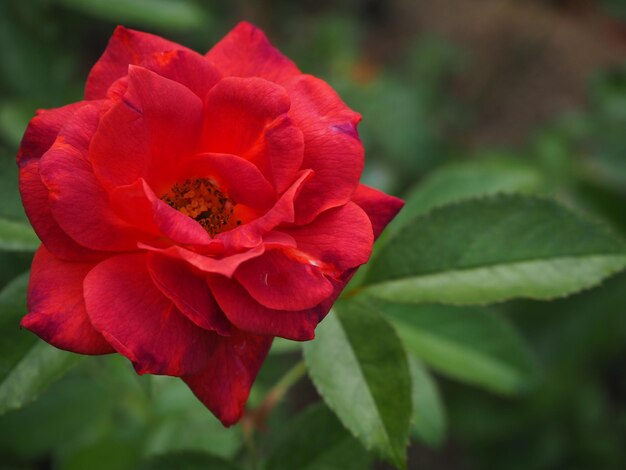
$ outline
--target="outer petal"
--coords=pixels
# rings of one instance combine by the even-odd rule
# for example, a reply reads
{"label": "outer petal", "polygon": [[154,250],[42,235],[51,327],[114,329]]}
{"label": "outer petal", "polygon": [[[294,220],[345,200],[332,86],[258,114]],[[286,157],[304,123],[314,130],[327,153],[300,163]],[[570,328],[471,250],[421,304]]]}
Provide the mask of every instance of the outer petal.
{"label": "outer petal", "polygon": [[91,71],[87,80],[84,99],[91,100],[104,98],[109,87],[118,79],[127,74],[129,65],[137,65],[154,53],[166,51],[179,50],[192,51],[182,46],[157,36],[133,30],[118,26],[110,40],[105,51]]}
{"label": "outer petal", "polygon": [[281,310],[302,310],[314,307],[332,294],[333,286],[325,277],[316,265],[305,262],[300,262],[289,257],[281,250],[271,250],[258,257],[244,263],[236,270],[235,277],[255,300],[267,308]]}
{"label": "outer petal", "polygon": [[39,159],[53,144],[62,126],[82,107],[87,103],[80,102],[59,108],[48,110],[39,110],[29,123],[21,143],[17,159],[19,167],[19,185],[23,203],[29,219],[38,236],[42,239],[49,250],[65,259],[89,259],[96,258],[97,254],[78,244],[62,230],[52,216],[48,199],[48,190],[42,182],[39,170]]}
{"label": "outer petal", "polygon": [[71,260],[82,260],[95,259],[99,257],[98,253],[80,245],[63,231],[52,215],[48,198],[49,194],[48,189],[41,180],[38,160],[31,160],[19,169],[19,187],[25,209],[33,228],[48,250],[61,258]]}
{"label": "outer petal", "polygon": [[242,77],[257,76],[280,84],[301,73],[295,64],[272,46],[263,32],[248,22],[241,22],[232,30],[206,54],[207,58],[216,65],[225,76],[237,76]]}
{"label": "outer petal", "polygon": [[173,302],[179,310],[198,326],[208,330],[213,330],[222,335],[231,335],[232,327],[219,308],[212,296],[204,278],[194,273],[189,266],[182,262],[168,257],[152,253],[148,258],[148,269],[153,281],[163,294]]}
{"label": "outer petal", "polygon": [[293,340],[302,341],[313,339],[315,328],[327,313],[332,303],[325,302],[313,308],[297,311],[278,310],[265,307],[253,299],[239,282],[220,276],[211,276],[208,280],[213,295],[231,323],[241,330],[256,334],[278,336]]}
{"label": "outer petal", "polygon": [[386,194],[373,188],[360,184],[357,190],[352,197],[352,201],[360,206],[367,214],[372,224],[375,238],[378,238],[387,225],[396,215],[404,205],[404,201],[398,198]]}
{"label": "outer petal", "polygon": [[208,92],[222,77],[220,72],[206,58],[199,54],[190,50],[176,49],[156,52],[146,57],[138,64],[164,77],[184,85],[197,95],[200,99],[204,100]]}
{"label": "outer petal", "polygon": [[64,124],[82,107],[87,103],[83,101],[62,107],[48,110],[38,110],[36,114],[29,123],[21,143],[17,159],[20,167],[32,160],[37,160],[51,147]]}
{"label": "outer petal", "polygon": [[82,263],[61,261],[42,246],[36,253],[33,261],[28,291],[28,305],[29,313],[21,320],[21,325],[35,333],[49,343],[59,348],[77,353],[94,355],[114,352],[113,348],[94,328],[88,318],[83,297],[83,282],[86,275],[93,267],[95,263]]}
{"label": "outer petal", "polygon": [[302,75],[289,84],[287,88],[292,101],[292,105],[289,115],[303,132],[305,148],[304,153],[303,168],[312,168],[315,172],[315,177],[304,187],[296,206],[298,224],[311,221],[321,212],[329,208],[345,204],[356,189],[364,165],[363,148],[355,127],[360,120],[360,115],[349,109],[341,100],[331,87],[323,81],[311,76]]}
{"label": "outer petal", "polygon": [[104,261],[91,270],[85,279],[84,290],[87,312],[92,323],[115,349],[133,362],[138,373],[148,373],[178,376],[196,373],[206,366],[211,346],[216,337],[215,333],[199,328],[182,314],[168,298],[164,296],[154,284],[148,271],[146,255],[142,254],[117,255]]}
{"label": "outer petal", "polygon": [[90,146],[90,159],[97,177],[107,189],[133,183],[143,176],[157,194],[165,193],[178,178],[178,166],[185,158],[195,154],[202,126],[203,116],[203,102],[186,87],[140,67],[130,66],[128,88],[123,98],[102,119]]}
{"label": "outer petal", "polygon": [[123,221],[112,211],[106,194],[95,177],[87,157],[91,137],[98,124],[102,105],[97,103],[82,107],[68,123],[64,126],[51,149],[41,158],[40,171],[44,183],[48,189],[52,214],[64,231],[79,243],[95,250],[113,251],[135,249],[137,232],[133,227]]}
{"label": "outer petal", "polygon": [[235,423],[240,419],[252,385],[259,370],[271,346],[273,338],[266,336],[257,336],[238,332],[230,337],[221,337],[213,343],[210,353],[210,357],[205,368],[196,374],[184,376],[183,379],[194,393],[221,421],[226,427]]}
{"label": "outer petal", "polygon": [[312,257],[320,266],[329,265],[331,271],[343,271],[366,263],[371,253],[374,238],[370,221],[366,213],[358,206],[351,201],[342,206],[328,210],[319,215],[314,221],[306,225],[283,229],[284,232],[294,237],[296,241],[298,249]]}

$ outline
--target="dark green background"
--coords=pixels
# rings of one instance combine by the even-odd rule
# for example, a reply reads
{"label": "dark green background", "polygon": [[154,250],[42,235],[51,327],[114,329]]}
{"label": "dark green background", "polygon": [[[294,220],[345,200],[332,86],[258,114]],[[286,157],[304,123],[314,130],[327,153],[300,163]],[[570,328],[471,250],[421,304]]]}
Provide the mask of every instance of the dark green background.
{"label": "dark green background", "polygon": [[[37,108],[57,107],[80,99],[88,70],[102,52],[116,24],[149,31],[204,52],[241,19],[253,21],[306,72],[326,78],[364,119],[359,129],[366,148],[365,182],[401,196],[441,166],[465,161],[516,161],[532,167],[542,176],[540,193],[549,194],[606,222],[623,235],[626,231],[626,15],[621,0],[590,1],[408,0],[288,1],[96,0],[28,0],[0,3],[0,217],[23,222],[14,159],[26,123]],[[626,278],[623,274],[590,291],[550,303],[515,301],[495,308],[512,318],[537,354],[540,373],[537,385],[521,396],[503,398],[438,377],[448,414],[448,436],[440,446],[430,447],[415,439],[409,450],[409,468],[466,469],[626,469],[626,377]],[[151,456],[186,451],[147,463],[154,468],[227,468],[219,458],[247,461],[239,426],[225,431],[179,382],[164,378],[136,378],[122,358],[87,359],[30,405],[0,416],[0,468],[59,468],[63,469],[134,468]],[[365,468],[371,459],[323,406],[299,412],[318,399],[309,381],[300,382],[273,414],[256,450],[271,468],[286,468],[285,445],[303,452],[295,461],[304,463],[313,448],[318,455],[338,443],[314,468]],[[271,355],[252,394],[252,404],[293,363],[299,352]],[[0,251],[0,286],[28,269],[31,254]],[[198,452],[212,453],[214,462]],[[309,427],[311,435],[297,431]]]}

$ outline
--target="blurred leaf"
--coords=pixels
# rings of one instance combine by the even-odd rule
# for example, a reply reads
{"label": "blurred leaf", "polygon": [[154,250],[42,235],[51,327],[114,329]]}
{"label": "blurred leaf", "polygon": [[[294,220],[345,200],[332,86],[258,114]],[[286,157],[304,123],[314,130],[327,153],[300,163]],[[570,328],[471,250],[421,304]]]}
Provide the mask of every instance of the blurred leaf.
{"label": "blurred leaf", "polygon": [[232,463],[206,453],[198,452],[179,452],[151,458],[139,466],[140,470],[170,470],[174,469],[195,470],[235,470],[239,468]]}
{"label": "blurred leaf", "polygon": [[301,350],[302,343],[300,342],[284,339],[285,338],[276,337],[273,342],[270,350],[270,354],[280,354],[289,353]]}
{"label": "blurred leaf", "polygon": [[11,251],[35,251],[41,243],[33,230],[28,226],[19,222],[10,221],[6,219],[0,218],[0,250]]}
{"label": "blurred leaf", "polygon": [[413,189],[406,198],[406,204],[387,230],[388,234],[395,233],[415,216],[427,212],[436,207],[460,200],[503,192],[531,192],[540,189],[544,182],[542,176],[536,169],[529,165],[509,158],[499,158],[451,165],[444,167],[433,173]]}
{"label": "blurred leaf", "polygon": [[481,304],[506,300],[517,297],[548,299],[573,293],[597,284],[605,278],[623,269],[626,264],[626,249],[624,243],[603,227],[585,219],[552,201],[522,196],[498,196],[462,202],[437,209],[428,214],[419,216],[388,240],[371,263],[365,280],[366,292],[377,297],[399,302],[439,302],[451,304]]}
{"label": "blurred leaf", "polygon": [[80,360],[81,356],[57,349],[40,340],[23,356],[19,362],[0,383],[0,413],[20,407],[33,400],[45,389],[61,377]]}
{"label": "blurred leaf", "polygon": [[153,27],[174,30],[182,30],[199,29],[208,26],[208,17],[206,11],[194,3],[186,0],[97,0],[56,0],[67,7],[94,17],[110,21],[114,23],[129,23],[147,27]]}
{"label": "blurred leaf", "polygon": [[242,440],[239,427],[224,428],[221,424],[192,393],[184,383],[177,378],[152,376],[153,399],[151,405],[156,418],[151,429],[146,441],[146,455],[157,455],[182,452],[206,452],[212,455],[228,459],[233,457],[241,447]]}
{"label": "blurred leaf", "polygon": [[528,387],[535,379],[535,369],[533,360],[529,350],[517,332],[505,318],[480,307],[453,307],[441,305],[422,305],[400,304],[364,298],[359,301],[389,318],[395,326],[407,350],[439,372],[468,383],[479,385],[493,391],[508,394],[516,393]]}
{"label": "blurred leaf", "polygon": [[[74,371],[62,380],[56,382],[36,401],[25,407],[0,415],[0,455],[12,454],[32,459],[42,456],[50,458],[54,452],[62,452],[76,445],[80,440],[94,438],[104,421],[111,418],[111,405],[119,399],[124,390],[114,393],[102,387],[92,378],[75,376]],[[95,369],[96,374],[100,371]]]}
{"label": "blurred leaf", "polygon": [[0,329],[3,339],[0,348],[0,414],[12,409],[20,407],[35,398],[52,383],[57,380],[79,360],[80,356],[59,350],[41,341],[37,341],[33,335],[19,328],[19,320],[26,312],[25,300],[28,281],[28,274],[24,274],[5,287],[0,293]]}
{"label": "blurred leaf", "polygon": [[21,330],[19,325],[21,318],[27,311],[26,304],[26,295],[29,277],[29,273],[24,273],[12,281],[0,291],[0,334],[2,337],[0,344],[0,382],[6,377],[37,340],[36,337],[26,330]]}
{"label": "blurred leaf", "polygon": [[33,114],[35,107],[29,103],[24,101],[5,101],[0,104],[0,137],[2,137],[14,148],[18,148],[27,125]]}
{"label": "blurred leaf", "polygon": [[437,447],[441,445],[445,437],[446,420],[444,407],[436,384],[433,378],[421,363],[413,357],[409,357],[409,365],[411,374],[412,384],[413,415],[412,434],[420,440],[428,445]]}
{"label": "blurred leaf", "polygon": [[5,218],[14,221],[23,221],[28,224],[21,202],[18,186],[18,170],[15,161],[15,155],[8,155],[0,152],[0,200],[3,202],[0,205],[0,218]]}
{"label": "blurred leaf", "polygon": [[62,460],[62,464],[57,467],[61,470],[82,470],[87,468],[90,470],[107,470],[111,469],[120,470],[136,470],[139,457],[140,449],[138,449],[138,443],[126,437],[117,435],[115,439],[110,437],[99,439],[91,445],[82,447]]}
{"label": "blurred leaf", "polygon": [[266,470],[330,470],[334,469],[351,470],[362,470],[368,467],[371,459],[356,439],[352,437],[331,412],[322,403],[310,407],[298,416],[283,430],[283,438],[269,458],[265,466]]}
{"label": "blurred leaf", "polygon": [[411,410],[410,377],[406,354],[399,339],[391,326],[381,317],[367,306],[347,301],[337,303],[335,313],[328,316],[316,331],[316,340],[303,344],[304,354],[310,376],[318,391],[343,423],[368,449],[373,450],[399,468],[405,468]]}

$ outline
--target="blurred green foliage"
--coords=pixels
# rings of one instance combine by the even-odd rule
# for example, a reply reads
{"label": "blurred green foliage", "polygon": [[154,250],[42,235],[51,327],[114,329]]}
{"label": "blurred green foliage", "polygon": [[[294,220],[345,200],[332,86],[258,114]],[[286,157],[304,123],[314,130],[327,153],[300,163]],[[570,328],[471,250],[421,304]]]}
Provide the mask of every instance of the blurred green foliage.
{"label": "blurred green foliage", "polygon": [[[464,198],[510,192],[553,197],[626,236],[626,66],[597,71],[589,80],[586,104],[541,123],[521,144],[494,147],[472,144],[471,124],[476,117],[475,103],[454,92],[473,58],[463,46],[432,34],[419,32],[396,47],[388,60],[373,59],[368,50],[372,35],[386,41],[376,23],[386,10],[384,1],[310,2],[267,1],[259,3],[188,0],[31,0],[0,3],[0,288],[1,376],[4,381],[28,355],[37,356],[35,337],[17,327],[22,313],[25,285],[10,281],[29,269],[33,239],[19,200],[15,155],[26,124],[37,108],[55,107],[80,99],[87,74],[117,23],[159,34],[204,52],[240,19],[258,19],[275,43],[306,72],[322,76],[364,118],[359,130],[368,154],[363,182],[397,194],[410,194],[410,204],[386,236],[390,235],[412,216]],[[515,299],[486,309],[425,305],[409,317],[400,309],[389,316],[402,335],[408,347],[424,364],[409,360],[410,378],[425,394],[416,396],[408,468],[474,469],[626,469],[626,380],[622,371],[626,356],[626,278],[622,273],[601,286],[551,303]],[[224,429],[180,381],[165,377],[136,377],[127,361],[119,357],[86,358],[50,387],[46,376],[23,382],[30,404],[0,415],[0,468],[108,469],[159,468],[248,468],[255,455],[266,468],[365,468],[376,456],[364,450],[320,400],[309,381],[301,382],[273,412],[254,441],[246,440],[243,426]],[[252,391],[249,407],[256,408],[273,385],[302,355],[291,343],[277,342]],[[521,395],[505,398],[445,377],[452,377],[494,391],[503,385],[489,373],[494,367],[529,385]],[[440,348],[435,355],[418,332],[436,336],[448,349],[442,366]],[[626,17],[621,0],[604,0],[601,5],[617,19]],[[43,365],[52,376],[66,366],[59,360],[58,370]],[[469,353],[487,362],[465,362]],[[4,236],[23,245],[3,245]],[[18,393],[4,385],[0,394]]]}

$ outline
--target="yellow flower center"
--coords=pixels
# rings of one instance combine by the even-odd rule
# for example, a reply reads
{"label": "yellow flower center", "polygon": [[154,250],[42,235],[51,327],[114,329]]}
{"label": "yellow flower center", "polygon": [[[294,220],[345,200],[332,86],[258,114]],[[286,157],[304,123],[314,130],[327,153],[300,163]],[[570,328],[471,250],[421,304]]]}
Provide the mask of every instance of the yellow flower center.
{"label": "yellow flower center", "polygon": [[[204,178],[188,179],[181,183],[176,183],[161,199],[173,208],[199,222],[212,237],[226,229],[234,212],[234,202],[220,190],[219,185],[212,179]],[[242,222],[237,221],[237,226]]]}

